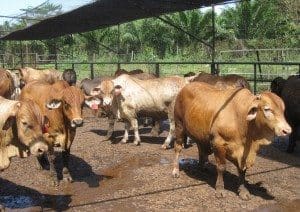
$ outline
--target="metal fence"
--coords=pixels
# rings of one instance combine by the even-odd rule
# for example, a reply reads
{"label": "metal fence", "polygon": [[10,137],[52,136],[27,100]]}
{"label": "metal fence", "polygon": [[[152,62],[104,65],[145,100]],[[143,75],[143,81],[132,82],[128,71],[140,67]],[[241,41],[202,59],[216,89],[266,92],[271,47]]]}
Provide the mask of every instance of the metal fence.
{"label": "metal fence", "polygon": [[[220,75],[233,74],[237,74],[245,77],[251,83],[253,92],[255,93],[259,91],[269,89],[269,84],[275,77],[280,76],[286,78],[291,75],[300,75],[300,62],[215,62],[214,64],[211,62],[62,62],[54,61],[56,62],[44,63],[38,63],[34,65],[38,68],[54,68],[60,70],[71,68],[77,71],[78,79],[82,79],[87,77],[92,78],[100,76],[108,75],[112,76],[117,68],[122,68],[129,70],[140,68],[149,73],[153,73],[159,76],[164,76],[177,74],[178,75],[182,75],[187,72],[192,71],[196,73],[200,71],[210,72],[212,66],[215,65]],[[25,66],[33,64],[25,64]]]}

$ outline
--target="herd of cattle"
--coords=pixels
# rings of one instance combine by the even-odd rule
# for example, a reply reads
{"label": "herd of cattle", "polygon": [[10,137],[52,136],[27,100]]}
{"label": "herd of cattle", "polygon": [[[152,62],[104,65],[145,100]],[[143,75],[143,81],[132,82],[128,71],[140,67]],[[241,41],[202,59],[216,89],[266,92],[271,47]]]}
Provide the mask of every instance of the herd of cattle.
{"label": "herd of cattle", "polygon": [[130,126],[134,131],[134,144],[139,145],[141,141],[138,129],[138,118],[142,118],[153,125],[153,131],[157,131],[161,120],[168,119],[170,124],[169,133],[161,148],[168,149],[172,141],[176,138],[174,143],[175,153],[173,176],[179,177],[179,154],[185,144],[190,140],[197,144],[199,155],[199,164],[203,169],[208,160],[208,155],[213,153],[216,161],[217,177],[215,188],[219,197],[225,196],[224,190],[223,175],[226,159],[230,161],[237,167],[240,176],[239,196],[243,199],[249,199],[250,195],[244,184],[246,170],[254,164],[255,158],[260,146],[269,144],[274,136],[284,136],[291,134],[288,152],[292,152],[296,142],[300,115],[299,113],[300,79],[296,76],[287,79],[277,78],[271,84],[272,92],[263,92],[257,96],[251,93],[249,84],[246,79],[239,75],[216,76],[201,72],[197,74],[190,73],[184,77],[178,76],[171,76],[159,78],[152,74],[145,73],[139,69],[128,72],[122,69],[117,70],[114,77],[109,76],[92,79],[84,79],[80,83],[76,82],[76,72],[69,68],[62,73],[56,70],[38,70],[31,68],[21,68],[16,72],[0,69],[0,170],[4,170],[9,166],[11,156],[26,157],[31,154],[37,157],[37,167],[42,169],[45,163],[49,163],[51,176],[55,185],[59,184],[54,165],[55,151],[61,151],[63,163],[63,180],[72,181],[68,168],[70,149],[76,133],[76,128],[83,124],[82,109],[84,103],[93,110],[95,115],[104,115],[108,117],[109,125],[107,135],[107,140],[112,140],[115,121],[122,120],[125,124],[125,131],[121,142],[127,143]]}

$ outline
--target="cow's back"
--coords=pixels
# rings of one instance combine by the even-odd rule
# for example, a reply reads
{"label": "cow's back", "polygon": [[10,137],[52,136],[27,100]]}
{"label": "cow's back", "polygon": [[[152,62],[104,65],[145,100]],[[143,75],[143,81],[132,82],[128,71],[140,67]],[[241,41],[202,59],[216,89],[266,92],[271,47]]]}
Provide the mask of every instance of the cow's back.
{"label": "cow's back", "polygon": [[115,85],[121,85],[123,89],[122,95],[124,95],[128,102],[137,108],[142,108],[146,110],[154,110],[161,109],[165,108],[168,103],[170,104],[175,98],[180,89],[186,84],[185,79],[182,77],[173,76],[175,77],[158,78],[154,79],[142,80],[137,79],[128,75],[122,75],[114,80],[113,80]]}
{"label": "cow's back", "polygon": [[0,96],[2,96],[8,99],[10,99],[12,96],[15,88],[14,86],[14,82],[13,78],[9,72],[4,69],[0,69]]}
{"label": "cow's back", "polygon": [[[237,125],[246,125],[246,113],[251,100],[251,94],[249,90],[245,89],[234,89],[220,90],[212,86],[205,83],[193,82],[182,89],[178,95],[175,105],[175,120],[178,120],[182,122],[189,133],[195,138],[207,140],[210,135],[215,131],[230,133],[234,133],[238,126]],[[241,117],[244,117],[244,121]]]}

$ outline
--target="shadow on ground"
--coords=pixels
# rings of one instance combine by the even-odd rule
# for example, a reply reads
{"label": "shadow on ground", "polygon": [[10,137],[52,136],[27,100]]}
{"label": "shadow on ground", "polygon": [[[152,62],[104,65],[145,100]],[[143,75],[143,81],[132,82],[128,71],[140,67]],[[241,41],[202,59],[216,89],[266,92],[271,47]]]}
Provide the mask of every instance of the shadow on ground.
{"label": "shadow on ground", "polygon": [[[36,207],[51,209],[56,211],[60,211],[68,209],[71,201],[71,195],[55,195],[43,194],[33,189],[24,186],[18,185],[10,181],[0,178],[0,185],[1,189],[0,192],[0,204],[7,208],[16,209],[20,209]],[[30,211],[31,209],[27,210]]]}

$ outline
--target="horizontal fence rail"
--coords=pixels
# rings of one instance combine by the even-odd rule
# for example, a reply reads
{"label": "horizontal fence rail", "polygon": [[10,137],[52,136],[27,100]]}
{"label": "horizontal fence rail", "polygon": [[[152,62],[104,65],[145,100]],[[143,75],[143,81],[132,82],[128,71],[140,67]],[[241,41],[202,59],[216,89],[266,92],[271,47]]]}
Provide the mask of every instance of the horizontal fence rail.
{"label": "horizontal fence rail", "polygon": [[[210,67],[216,66],[217,70],[221,70],[219,73],[223,75],[222,71],[222,67],[228,65],[236,66],[241,65],[245,65],[252,66],[252,73],[253,77],[246,79],[253,82],[253,90],[255,94],[257,91],[257,83],[259,82],[263,83],[272,81],[272,79],[266,79],[263,77],[268,76],[261,70],[261,66],[275,66],[294,67],[296,66],[298,70],[293,74],[298,74],[300,77],[300,62],[261,62],[263,61],[257,62],[227,62],[217,61],[213,63],[211,62],[199,62],[195,61],[185,62],[130,62],[78,62],[58,61],[46,63],[48,65],[53,65],[56,70],[58,67],[63,65],[76,70],[74,66],[81,65],[85,65],[89,67],[90,75],[91,79],[95,77],[95,65],[115,65],[115,70],[118,68],[122,68],[122,65],[153,65],[154,69],[154,73],[158,76],[162,75],[161,74],[161,66],[166,65],[206,65]],[[37,63],[33,65],[36,67],[39,65],[45,65],[45,63]],[[34,64],[30,63],[23,63],[26,66]],[[280,72],[284,75],[284,69]],[[242,73],[244,74],[250,74],[249,73]],[[16,67],[11,67],[13,69]],[[239,73],[234,73],[237,74]]]}

